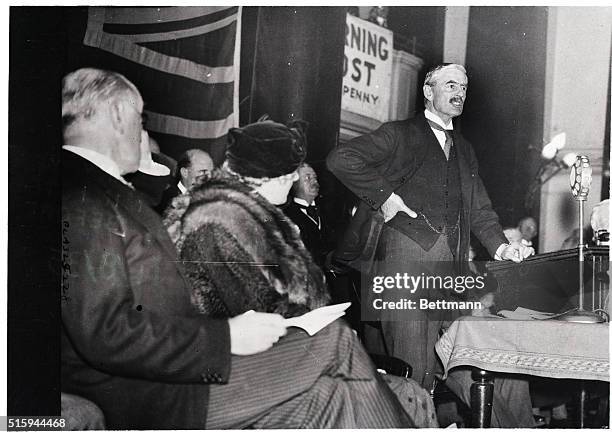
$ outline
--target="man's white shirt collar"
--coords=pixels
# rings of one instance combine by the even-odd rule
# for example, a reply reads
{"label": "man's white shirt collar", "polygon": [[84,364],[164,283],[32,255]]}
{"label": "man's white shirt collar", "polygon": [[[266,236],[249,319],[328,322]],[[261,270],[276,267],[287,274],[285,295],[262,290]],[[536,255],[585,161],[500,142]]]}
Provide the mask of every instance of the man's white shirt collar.
{"label": "man's white shirt collar", "polygon": [[[308,204],[308,202],[303,199],[295,197],[294,196],[293,200],[295,203],[299,205],[302,210],[304,210],[308,207],[311,206],[315,206],[315,202],[313,199],[312,203]],[[321,225],[320,220],[316,220],[312,217],[309,214],[305,213],[306,216],[321,229]]]}
{"label": "man's white shirt collar", "polygon": [[[447,130],[453,130],[452,118],[449,122],[448,125],[444,124],[440,117],[433,113],[427,109],[425,109],[425,117],[429,120],[439,125],[443,128]],[[444,149],[446,140],[446,133],[438,129],[434,129],[431,125],[430,128],[435,136],[441,148]]]}
{"label": "man's white shirt collar", "polygon": [[177,185],[178,188],[181,193],[182,194],[183,194],[187,192],[187,188],[183,185],[181,181],[179,181]]}
{"label": "man's white shirt collar", "polygon": [[301,206],[307,207],[312,205],[313,206],[315,205],[315,201],[313,200],[310,204],[306,201],[305,200],[300,198],[294,197],[294,202]]}
{"label": "man's white shirt collar", "polygon": [[425,109],[424,113],[426,118],[434,122],[439,125],[446,130],[453,130],[453,123],[452,119],[450,120],[448,124],[446,124],[442,121],[440,117],[435,114],[427,109]]}
{"label": "man's white shirt collar", "polygon": [[65,145],[64,144],[63,149],[74,153],[92,163],[103,171],[126,185],[131,186],[121,175],[118,165],[110,158],[98,152],[85,148],[77,146]]}

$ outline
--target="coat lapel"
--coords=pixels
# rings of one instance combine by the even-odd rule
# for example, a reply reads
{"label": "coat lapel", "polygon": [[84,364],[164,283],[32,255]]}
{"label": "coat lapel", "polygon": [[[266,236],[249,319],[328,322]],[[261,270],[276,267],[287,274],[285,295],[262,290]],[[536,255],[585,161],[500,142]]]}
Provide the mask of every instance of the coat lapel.
{"label": "coat lapel", "polygon": [[176,250],[167,233],[160,218],[149,206],[146,200],[134,190],[108,174],[90,162],[71,152],[65,151],[62,157],[62,163],[63,171],[69,174],[78,175],[83,179],[84,183],[94,183],[110,198],[119,206],[127,212],[134,221],[141,223],[160,244],[171,257],[171,259],[177,259]]}
{"label": "coat lapel", "polygon": [[116,191],[110,188],[107,189],[108,194],[115,199],[116,203],[125,209],[129,213],[132,218],[142,224],[161,245],[173,259],[177,258],[176,250],[168,235],[166,230],[159,216],[149,206],[147,200],[136,191],[118,182],[122,185],[121,189]]}
{"label": "coat lapel", "polygon": [[415,164],[408,174],[403,178],[400,186],[411,178],[423,164],[426,158],[428,153],[436,153],[436,150],[443,154],[443,152],[436,138],[428,124],[423,112],[415,116],[415,123],[409,125],[413,126],[412,132],[405,135],[411,141],[411,151]]}
{"label": "coat lapel", "polygon": [[425,146],[423,152],[426,153],[427,151],[438,152],[438,151],[443,155],[444,152],[440,146],[436,137],[429,125],[426,118],[422,112],[418,116],[420,119],[420,123],[418,123],[420,130],[421,139],[416,141],[416,144],[422,144]]}

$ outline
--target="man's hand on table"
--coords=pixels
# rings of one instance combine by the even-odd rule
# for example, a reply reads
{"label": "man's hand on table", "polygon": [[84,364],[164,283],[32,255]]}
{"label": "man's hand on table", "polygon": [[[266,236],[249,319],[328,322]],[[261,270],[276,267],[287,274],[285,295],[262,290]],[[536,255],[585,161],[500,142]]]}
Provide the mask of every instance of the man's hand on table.
{"label": "man's hand on table", "polygon": [[235,355],[250,355],[262,352],[267,350],[283,336],[286,334],[285,318],[278,314],[249,311],[245,313],[229,319],[231,347],[231,353]]}
{"label": "man's hand on table", "polygon": [[519,242],[514,242],[510,244],[502,244],[498,249],[495,256],[495,260],[510,260],[514,262],[518,263],[522,261],[535,253],[534,249]]}

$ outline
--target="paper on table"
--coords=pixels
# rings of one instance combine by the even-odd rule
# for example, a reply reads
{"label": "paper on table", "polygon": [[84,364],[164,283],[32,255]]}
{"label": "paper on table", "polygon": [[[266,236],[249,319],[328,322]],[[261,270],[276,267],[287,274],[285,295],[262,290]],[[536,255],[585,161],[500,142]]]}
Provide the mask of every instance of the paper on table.
{"label": "paper on table", "polygon": [[311,336],[312,336],[335,320],[341,317],[346,313],[344,311],[352,304],[349,302],[322,307],[311,311],[301,316],[285,319],[287,327],[298,327],[306,331]]}
{"label": "paper on table", "polygon": [[503,310],[498,312],[498,314],[504,317],[509,319],[520,320],[543,320],[553,318],[557,314],[538,311],[521,307],[517,307],[514,311]]}

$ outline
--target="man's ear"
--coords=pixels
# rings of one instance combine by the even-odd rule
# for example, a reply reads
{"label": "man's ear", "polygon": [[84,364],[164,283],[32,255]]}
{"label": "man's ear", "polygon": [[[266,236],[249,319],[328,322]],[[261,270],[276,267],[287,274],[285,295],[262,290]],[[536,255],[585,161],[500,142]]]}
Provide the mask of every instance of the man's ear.
{"label": "man's ear", "polygon": [[186,167],[182,167],[181,169],[180,167],[180,172],[181,180],[184,181],[187,179],[188,175],[188,169]]}
{"label": "man's ear", "polygon": [[126,112],[127,108],[125,103],[121,100],[115,100],[110,104],[109,109],[110,118],[112,127],[121,134],[123,134],[125,129],[124,126],[124,121],[126,117]]}
{"label": "man's ear", "polygon": [[426,84],[423,86],[423,90],[424,96],[427,100],[431,101],[433,98],[433,91],[431,85],[427,84]]}

